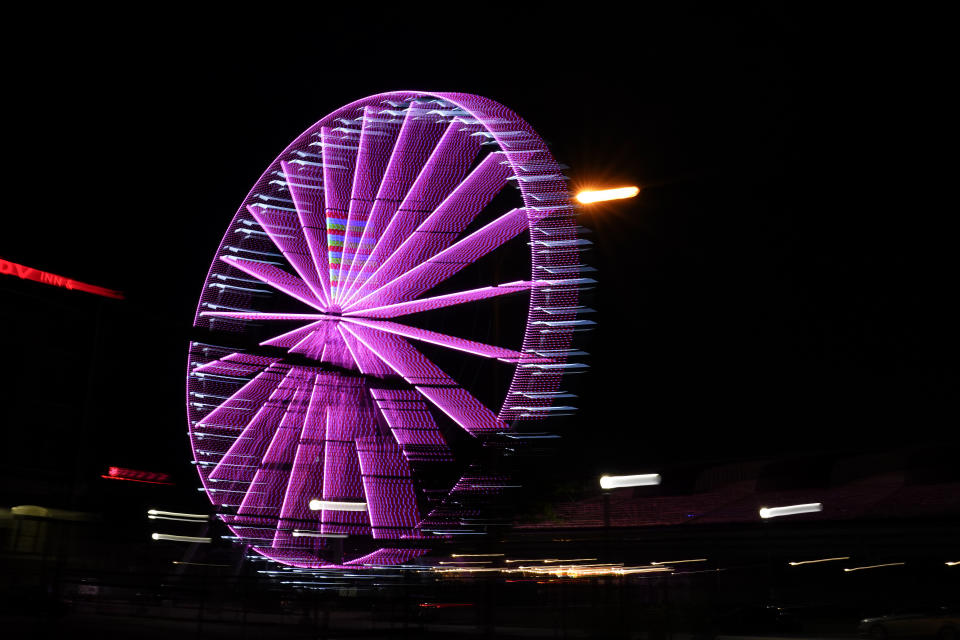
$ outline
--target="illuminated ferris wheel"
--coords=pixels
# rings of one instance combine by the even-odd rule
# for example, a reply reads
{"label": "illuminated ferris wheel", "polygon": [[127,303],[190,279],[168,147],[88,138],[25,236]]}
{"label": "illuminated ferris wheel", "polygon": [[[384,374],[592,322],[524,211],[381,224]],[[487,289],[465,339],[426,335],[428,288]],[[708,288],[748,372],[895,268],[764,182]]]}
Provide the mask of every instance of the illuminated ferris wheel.
{"label": "illuminated ferris wheel", "polygon": [[[296,567],[384,565],[408,561],[427,552],[433,539],[484,532],[478,504],[505,484],[505,477],[477,462],[476,450],[504,448],[531,433],[521,423],[572,411],[561,383],[565,373],[587,366],[570,360],[572,334],[592,323],[579,317],[578,289],[593,282],[584,276],[574,212],[565,177],[539,136],[518,115],[490,99],[465,94],[400,91],[371,96],[342,107],[316,123],[290,144],[255,184],[227,229],[206,279],[194,323],[196,338],[190,344],[187,391],[190,440],[203,488],[226,526],[257,554]],[[463,313],[477,319],[500,344],[463,336]],[[497,370],[504,388],[487,387],[483,401],[465,380],[484,386],[486,366]],[[521,255],[524,278],[497,281]]]}

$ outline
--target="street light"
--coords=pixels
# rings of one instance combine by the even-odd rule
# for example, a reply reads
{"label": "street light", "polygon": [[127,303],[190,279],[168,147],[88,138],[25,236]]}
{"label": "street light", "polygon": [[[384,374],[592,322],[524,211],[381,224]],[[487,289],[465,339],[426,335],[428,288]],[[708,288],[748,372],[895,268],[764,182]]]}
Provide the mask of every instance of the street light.
{"label": "street light", "polygon": [[622,199],[626,199],[634,197],[640,192],[639,188],[634,186],[616,188],[599,190],[582,190],[576,196],[576,200],[582,204],[588,204],[597,202]]}

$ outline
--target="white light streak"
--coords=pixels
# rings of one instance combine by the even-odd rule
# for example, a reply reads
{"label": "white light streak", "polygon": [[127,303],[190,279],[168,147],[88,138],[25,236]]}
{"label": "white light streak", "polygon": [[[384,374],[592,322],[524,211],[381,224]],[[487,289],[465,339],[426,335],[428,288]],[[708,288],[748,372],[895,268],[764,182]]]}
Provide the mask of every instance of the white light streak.
{"label": "white light streak", "polygon": [[152,533],[151,536],[153,540],[159,541],[163,540],[170,541],[200,543],[210,543],[212,538],[206,537],[185,536],[157,533]]}
{"label": "white light streak", "polygon": [[340,511],[367,511],[367,503],[363,502],[333,501],[314,499],[309,502],[309,509],[315,511],[321,510]]}
{"label": "white light streak", "polygon": [[148,515],[148,519],[155,520],[163,520],[176,521],[191,522],[195,523],[202,522],[202,520],[187,518],[171,517],[155,515]]}
{"label": "white light streak", "polygon": [[782,516],[822,511],[823,507],[822,503],[808,503],[781,507],[765,508],[760,508],[759,513],[760,517],[765,519]]}
{"label": "white light streak", "polygon": [[906,564],[903,562],[897,562],[895,563],[890,563],[873,565],[858,567],[848,568],[844,568],[844,572],[851,572],[861,570],[878,568],[885,567],[896,566],[900,566]]}
{"label": "white light streak", "polygon": [[291,535],[294,537],[305,537],[328,538],[346,539],[349,535],[345,534],[323,533],[294,530]]}
{"label": "white light streak", "polygon": [[149,509],[146,514],[153,516],[167,516],[189,518],[204,520],[208,519],[208,515],[204,514],[197,514],[172,512],[154,509]]}
{"label": "white light streak", "polygon": [[960,565],[960,561],[948,561],[944,563],[948,566],[955,566]]}
{"label": "white light streak", "polygon": [[701,558],[697,559],[689,559],[669,561],[661,561],[651,562],[650,564],[655,566],[664,565],[669,565],[683,563],[701,562],[705,562],[708,560],[705,558]]}
{"label": "white light streak", "polygon": [[851,557],[830,557],[832,558],[827,558],[811,560],[799,561],[792,561],[788,563],[791,566],[796,566],[808,564],[828,562],[832,561],[847,560]]}
{"label": "white light streak", "polygon": [[600,478],[600,486],[604,489],[622,488],[640,486],[660,485],[661,481],[661,474],[641,474],[639,475],[611,476],[605,475]]}

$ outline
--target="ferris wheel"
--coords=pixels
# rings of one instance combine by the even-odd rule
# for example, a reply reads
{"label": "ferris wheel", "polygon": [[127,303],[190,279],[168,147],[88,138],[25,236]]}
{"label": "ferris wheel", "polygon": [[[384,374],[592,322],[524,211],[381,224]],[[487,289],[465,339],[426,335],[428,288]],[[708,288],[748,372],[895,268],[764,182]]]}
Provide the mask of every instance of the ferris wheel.
{"label": "ferris wheel", "polygon": [[[398,564],[428,552],[432,540],[484,532],[477,505],[508,482],[463,450],[499,449],[532,435],[522,423],[572,412],[561,384],[564,375],[587,366],[572,359],[571,337],[593,323],[580,317],[578,290],[593,283],[579,257],[586,240],[579,238],[566,179],[540,137],[516,114],[493,100],[467,94],[400,91],[370,96],[333,111],[294,140],[259,178],[229,225],[204,283],[188,358],[187,398],[190,440],[201,483],[221,519],[253,552],[289,566],[314,567]],[[465,313],[484,319],[487,334],[502,339],[501,325],[517,326],[512,344],[495,344],[456,334],[461,324],[444,320],[444,313]],[[506,382],[480,400],[464,379],[477,380],[475,362],[494,367]],[[503,282],[495,280],[521,253],[525,278]]]}

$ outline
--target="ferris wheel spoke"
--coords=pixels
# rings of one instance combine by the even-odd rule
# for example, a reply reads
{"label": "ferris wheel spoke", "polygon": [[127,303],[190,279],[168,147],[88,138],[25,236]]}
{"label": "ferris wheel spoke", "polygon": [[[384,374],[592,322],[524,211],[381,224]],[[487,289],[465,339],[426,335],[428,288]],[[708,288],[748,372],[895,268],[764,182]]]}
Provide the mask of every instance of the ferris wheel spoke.
{"label": "ferris wheel spoke", "polygon": [[363,486],[373,539],[391,538],[396,539],[414,533],[419,520],[419,515],[410,467],[399,445],[391,440],[377,437],[359,438],[356,443]]}
{"label": "ferris wheel spoke", "polygon": [[393,370],[378,357],[361,343],[350,333],[343,328],[342,324],[338,323],[337,329],[344,341],[355,363],[358,370],[365,375],[377,377],[381,378],[393,375]]}
{"label": "ferris wheel spoke", "polygon": [[399,336],[356,325],[344,325],[347,330],[443,412],[462,428],[472,435],[502,430],[507,427],[494,413],[460,386],[449,376],[411,345]]}
{"label": "ferris wheel spoke", "polygon": [[264,263],[231,256],[220,256],[222,261],[256,278],[293,298],[319,310],[325,309],[325,305],[313,293],[303,281],[272,265]]}
{"label": "ferris wheel spoke", "polygon": [[324,322],[318,321],[297,328],[261,342],[260,346],[273,346],[289,348],[295,345],[308,335],[313,332],[319,329]]}
{"label": "ferris wheel spoke", "polygon": [[[326,374],[319,374],[315,378],[288,482],[285,491],[280,513],[281,521],[275,536],[273,546],[287,546],[293,542],[291,529],[295,525],[310,532],[319,533],[321,518],[320,512],[310,510],[309,504],[311,500],[322,494],[322,490],[324,442],[326,430],[326,407],[320,399],[322,395],[319,390]],[[322,539],[308,536],[299,541],[298,546],[322,547]]]}
{"label": "ferris wheel spoke", "polygon": [[358,161],[359,130],[342,127],[335,129],[321,127],[323,185],[325,198],[328,262],[328,280],[331,286],[331,299],[335,299],[337,294],[335,284],[340,266],[349,212],[349,205],[352,187],[353,169]]}
{"label": "ferris wheel spoke", "polygon": [[368,308],[374,308],[411,300],[445,280],[522,232],[528,227],[524,209],[514,209],[493,221],[384,285],[347,306],[345,311],[357,311]]}
{"label": "ferris wheel spoke", "polygon": [[314,271],[319,281],[325,299],[328,303],[331,298],[327,249],[327,233],[324,209],[324,194],[322,182],[322,173],[311,162],[304,160],[280,161],[287,186],[296,211],[299,226],[306,241],[313,265]]}
{"label": "ferris wheel spoke", "polygon": [[351,293],[351,301],[359,298],[397,277],[419,263],[449,246],[506,184],[510,169],[505,155],[499,151],[487,155],[467,177],[457,185],[415,230],[408,234],[400,245],[373,273],[362,286]]}
{"label": "ferris wheel spoke", "polygon": [[210,473],[209,478],[215,481],[227,481],[233,483],[248,484],[252,480],[259,463],[264,448],[283,417],[286,407],[295,390],[295,374],[292,368],[286,374],[280,383],[270,395],[258,410],[246,420],[242,431]]}
{"label": "ferris wheel spoke", "polygon": [[406,110],[403,123],[392,151],[370,215],[362,233],[361,240],[355,252],[345,280],[338,283],[341,301],[348,292],[370,254],[376,239],[381,237],[389,221],[393,217],[440,137],[444,129],[436,120],[418,117],[425,113],[423,104],[413,101]]}
{"label": "ferris wheel spoke", "polygon": [[267,313],[251,311],[239,312],[228,312],[206,311],[200,313],[200,317],[227,318],[232,319],[258,321],[275,321],[320,320],[337,317],[325,314],[317,313]]}
{"label": "ferris wheel spoke", "polygon": [[346,316],[358,316],[376,318],[391,318],[480,300],[529,290],[534,284],[529,281],[516,281],[490,287],[486,287],[400,303],[356,311],[348,312]]}
{"label": "ferris wheel spoke", "polygon": [[266,357],[240,352],[233,352],[192,369],[191,374],[208,374],[240,377],[252,375],[263,370],[278,361],[278,358]]}
{"label": "ferris wheel spoke", "polygon": [[358,246],[376,197],[378,188],[386,168],[392,144],[399,132],[401,120],[381,116],[376,108],[365,106],[361,118],[361,129],[359,145],[351,186],[351,192],[347,218],[340,258],[336,271],[336,277],[330,281],[334,301],[339,300],[339,283],[344,278]]}
{"label": "ferris wheel spoke", "polygon": [[327,342],[327,336],[329,332],[329,323],[325,322],[320,322],[315,324],[312,330],[304,334],[302,338],[294,344],[287,347],[289,352],[302,354],[314,360],[318,361],[322,360]]}
{"label": "ferris wheel spoke", "polygon": [[[376,428],[370,408],[364,406],[362,385],[352,382],[336,381],[327,388],[327,418],[325,439],[322,500],[336,502],[364,502],[362,479],[355,439],[371,434]],[[324,508],[322,515],[322,533],[368,533],[369,521],[365,511],[349,511]]]}
{"label": "ferris wheel spoke", "polygon": [[365,555],[351,560],[344,563],[344,566],[351,566],[349,567],[371,565],[369,566],[399,565],[410,561],[427,553],[430,549],[404,548],[382,548]]}
{"label": "ferris wheel spoke", "polygon": [[479,125],[468,124],[455,117],[447,127],[395,214],[391,218],[382,235],[378,237],[375,246],[365,262],[358,271],[355,281],[347,294],[348,298],[352,296],[352,291],[362,292],[366,282],[386,258],[390,256],[397,248],[441,203],[445,198],[464,178],[470,165],[480,150],[480,139],[472,135],[479,130]]}
{"label": "ferris wheel spoke", "polygon": [[264,230],[317,299],[325,303],[327,298],[314,266],[311,251],[303,235],[296,212],[259,204],[248,205],[247,210]]}
{"label": "ferris wheel spoke", "polygon": [[275,431],[238,509],[238,514],[279,517],[289,474],[292,468],[294,457],[305,417],[310,389],[307,385],[311,377],[299,380],[294,394],[287,406],[278,427]]}
{"label": "ferris wheel spoke", "polygon": [[[273,364],[247,382],[217,407],[198,422],[198,426],[209,427],[241,428],[249,422],[254,412],[254,408],[274,393],[281,383],[288,372],[286,366]],[[198,374],[205,375],[205,371]]]}
{"label": "ferris wheel spoke", "polygon": [[412,339],[488,358],[506,359],[510,361],[515,361],[524,357],[522,352],[512,350],[452,336],[432,331],[381,320],[368,320],[356,318],[344,318],[345,322],[358,325]]}
{"label": "ferris wheel spoke", "polygon": [[326,336],[326,346],[321,361],[337,367],[348,369],[352,369],[354,364],[354,360],[350,351],[345,341],[336,327],[335,323],[328,323],[328,332]]}
{"label": "ferris wheel spoke", "polygon": [[452,453],[421,395],[414,390],[404,389],[385,389],[371,388],[370,394],[408,461],[424,461],[443,462],[452,460]]}

